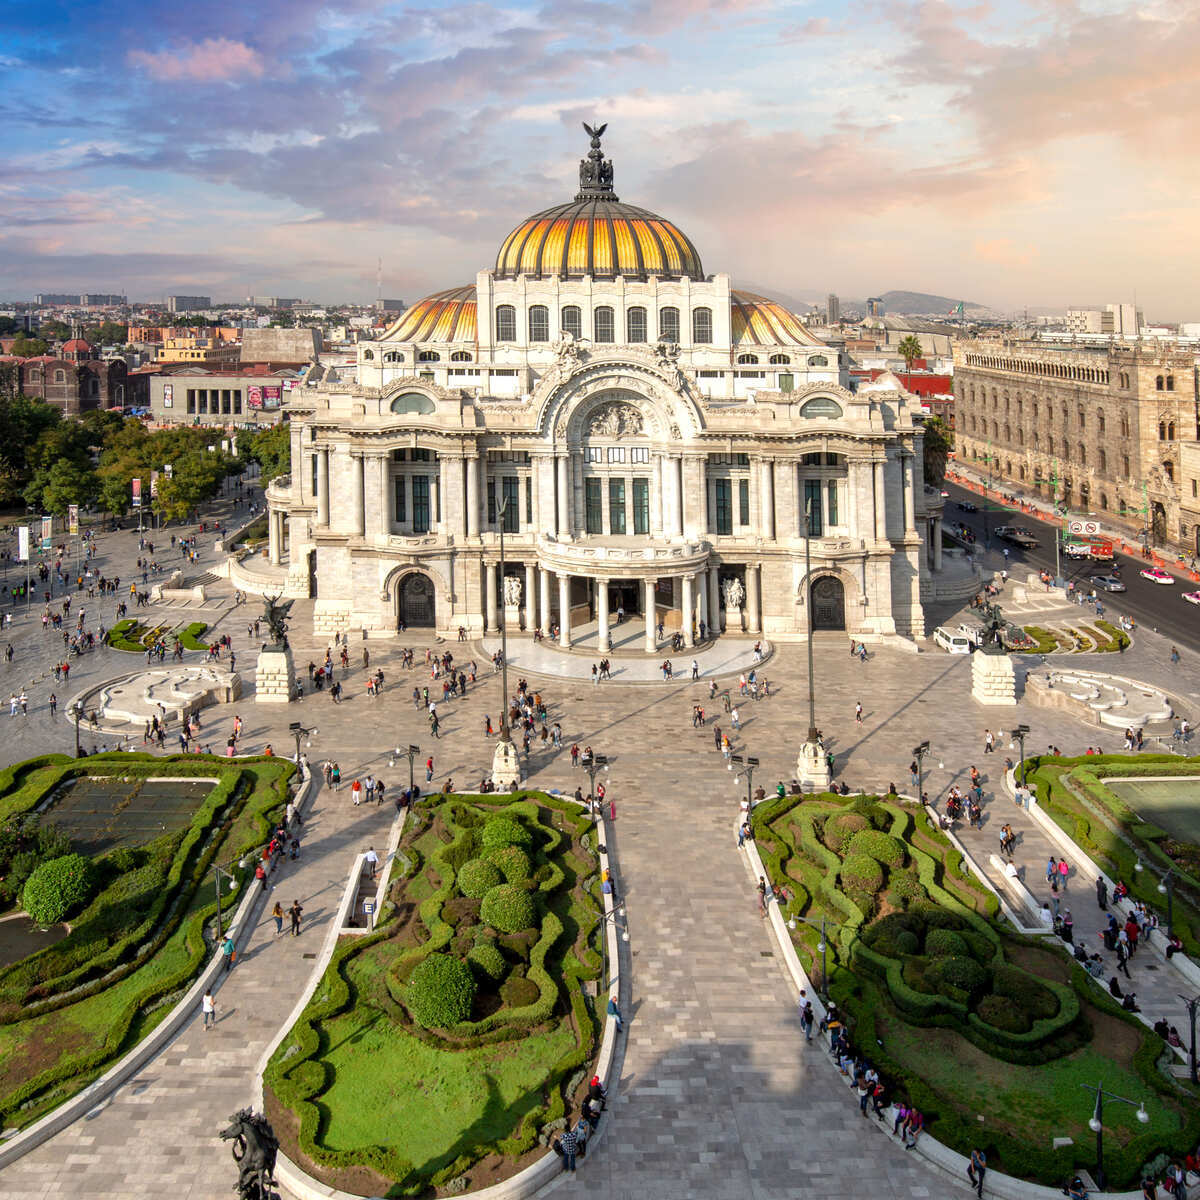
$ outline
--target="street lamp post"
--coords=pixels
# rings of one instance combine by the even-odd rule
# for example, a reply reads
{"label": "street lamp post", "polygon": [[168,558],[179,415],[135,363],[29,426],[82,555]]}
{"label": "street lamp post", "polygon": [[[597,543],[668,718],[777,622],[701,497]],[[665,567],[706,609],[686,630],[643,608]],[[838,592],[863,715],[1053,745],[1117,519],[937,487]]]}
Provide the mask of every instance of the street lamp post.
{"label": "street lamp post", "polygon": [[1025,740],[1030,731],[1029,725],[1019,724],[1010,732],[1015,743],[1019,743],[1020,749],[1020,781],[1023,788],[1026,784],[1025,757]]}
{"label": "street lamp post", "polygon": [[789,918],[787,923],[789,930],[794,930],[798,921],[820,929],[820,940],[818,944],[818,949],[821,954],[821,997],[824,1002],[828,1002],[827,949],[827,941],[826,937],[827,921],[823,915],[819,920],[796,915],[794,912]]}
{"label": "street lamp post", "polygon": [[493,758],[492,779],[498,790],[507,791],[513,790],[519,784],[520,774],[515,748],[512,742],[508,719],[509,699],[507,684],[507,650],[505,608],[503,591],[505,558],[504,536],[507,499],[501,498],[496,509],[499,528],[499,617],[502,693],[499,738]]}
{"label": "street lamp post", "polygon": [[730,757],[729,770],[733,772],[735,765],[741,769],[735,773],[735,781],[744,775],[747,781],[747,809],[753,808],[752,785],[753,773],[760,764],[760,760],[756,757],[747,755],[733,754]]}
{"label": "street lamp post", "polygon": [[595,794],[595,777],[598,771],[602,770],[607,772],[609,768],[607,755],[592,754],[585,765],[589,778],[589,797],[594,798]]}
{"label": "street lamp post", "polygon": [[410,801],[415,786],[414,769],[415,758],[420,751],[419,746],[410,744],[406,749],[398,747],[393,751],[389,766],[394,765],[395,761],[402,757],[407,757],[410,765],[410,787],[409,791]]}
{"label": "street lamp post", "polygon": [[1190,1074],[1190,1079],[1193,1085],[1200,1083],[1198,1076],[1196,1045],[1196,1033],[1197,1011],[1200,1006],[1200,996],[1189,998],[1180,995],[1189,1014],[1190,1028],[1190,1050],[1189,1054]]}
{"label": "street lamp post", "polygon": [[1173,935],[1173,905],[1174,869],[1169,869],[1158,885],[1159,892],[1165,894],[1167,899],[1167,935],[1169,940]]}
{"label": "street lamp post", "polygon": [[807,649],[808,673],[809,726],[807,739],[800,750],[797,761],[797,776],[801,790],[810,785],[814,791],[826,790],[830,787],[831,771],[824,751],[819,743],[815,717],[813,581],[811,575],[812,500],[808,499],[805,504],[805,574],[804,585],[807,595],[808,626]]}
{"label": "street lamp post", "polygon": [[1103,1166],[1103,1102],[1105,1098],[1135,1107],[1137,1119],[1142,1124],[1148,1123],[1150,1118],[1143,1103],[1136,1102],[1107,1091],[1100,1085],[1079,1084],[1082,1088],[1095,1093],[1096,1098],[1093,1116],[1088,1123],[1089,1127],[1096,1135],[1097,1152],[1095,1180],[1099,1188],[1104,1189],[1106,1182]]}
{"label": "street lamp post", "polygon": [[300,745],[302,738],[307,739],[306,744],[310,748],[312,744],[312,738],[318,730],[304,727],[301,722],[291,722],[288,727],[295,740],[295,761],[298,767],[300,763]]}
{"label": "street lamp post", "polygon": [[912,750],[917,766],[917,796],[918,802],[922,802],[923,798],[923,761],[924,757],[930,750],[930,742],[926,739]]}
{"label": "street lamp post", "polygon": [[75,724],[75,754],[76,758],[83,757],[82,753],[80,739],[80,724],[84,710],[81,700],[76,700],[71,709]]}
{"label": "street lamp post", "polygon": [[[239,885],[237,878],[219,866],[214,866],[215,876],[217,939],[219,943],[223,935],[221,901],[221,883],[222,877],[228,881],[228,888],[230,892],[236,891]],[[239,860],[238,866],[244,868],[245,860]]]}

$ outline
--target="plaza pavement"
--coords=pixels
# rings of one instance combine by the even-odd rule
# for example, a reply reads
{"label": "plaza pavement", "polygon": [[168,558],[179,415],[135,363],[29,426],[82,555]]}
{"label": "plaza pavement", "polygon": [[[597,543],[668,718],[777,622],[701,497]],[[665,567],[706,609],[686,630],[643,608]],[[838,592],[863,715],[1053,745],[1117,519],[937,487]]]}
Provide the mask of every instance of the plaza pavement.
{"label": "plaza pavement", "polygon": [[[864,1138],[857,1105],[833,1079],[817,1045],[805,1046],[796,1021],[795,1001],[735,847],[730,825],[746,783],[736,781],[715,749],[707,682],[590,684],[590,659],[570,654],[553,661],[554,675],[529,676],[564,729],[562,751],[534,749],[526,768],[530,786],[574,790],[587,776],[570,768],[567,749],[576,741],[610,757],[607,789],[617,804],[613,852],[627,911],[633,971],[628,1030],[606,1136],[571,1187],[595,1188],[613,1200],[636,1197],[831,1197],[880,1194],[917,1200],[962,1188],[936,1175],[876,1131]],[[0,1193],[15,1200],[49,1196],[214,1198],[227,1196],[235,1176],[228,1150],[214,1136],[233,1110],[254,1098],[253,1066],[300,991],[322,934],[355,853],[383,839],[389,813],[361,810],[318,786],[306,830],[303,861],[281,879],[285,906],[297,894],[314,923],[301,939],[274,938],[272,922],[260,923],[243,961],[217,996],[223,1020],[206,1035],[195,1018],[165,1052],[91,1116],[0,1173]],[[1026,721],[1031,753],[1054,743],[1070,754],[1110,737],[1056,710],[986,709],[969,700],[970,658],[882,648],[864,664],[849,658],[846,638],[816,647],[817,721],[836,756],[835,775],[856,788],[906,787],[912,746],[930,738],[926,787],[932,797],[964,778],[972,762],[997,770],[1005,752],[982,758],[984,731]],[[429,640],[412,631],[397,643],[370,641],[371,668],[383,667],[388,687],[378,700],[364,695],[360,644],[352,643],[345,702],[336,706],[325,693],[291,706],[255,706],[251,699],[205,713],[205,736],[221,746],[237,711],[245,722],[243,749],[288,751],[292,719],[317,728],[310,759],[337,758],[346,781],[369,770],[383,776],[392,794],[406,783],[407,761],[389,767],[388,747],[415,743],[435,758],[434,780],[471,788],[489,767],[493,745],[482,733],[484,714],[499,711],[499,685],[482,646],[448,645],[459,659],[474,657],[481,669],[466,699],[439,705],[443,736],[436,741],[408,695],[428,681],[421,653]],[[781,646],[768,661],[772,698],[744,704],[734,749],[762,759],[754,784],[789,780],[807,723],[805,647]],[[45,716],[42,683],[28,719],[0,717],[0,747],[6,760],[73,745],[72,728]],[[1198,656],[1185,652],[1184,671],[1170,666],[1166,647],[1145,634],[1119,661],[1121,671],[1165,684],[1194,679]],[[307,634],[310,606],[300,601],[292,612],[297,667],[323,655],[326,643]],[[116,674],[130,658],[105,650],[81,659],[71,685]],[[214,633],[229,632],[247,675],[254,666],[244,607],[218,621]],[[22,674],[36,664],[41,630],[14,628]],[[413,672],[396,666],[401,643],[419,650]],[[693,730],[690,706],[704,702],[711,723]],[[853,719],[860,699],[865,711],[861,727]],[[1108,669],[1117,656],[1097,656]]]}

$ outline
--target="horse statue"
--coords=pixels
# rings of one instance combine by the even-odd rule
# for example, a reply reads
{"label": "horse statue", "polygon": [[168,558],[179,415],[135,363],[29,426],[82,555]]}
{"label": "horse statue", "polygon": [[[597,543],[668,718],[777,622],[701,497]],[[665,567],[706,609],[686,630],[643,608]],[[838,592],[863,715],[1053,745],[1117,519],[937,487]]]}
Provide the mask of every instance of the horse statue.
{"label": "horse statue", "polygon": [[265,1115],[255,1113],[252,1109],[246,1107],[233,1115],[229,1126],[220,1132],[220,1139],[233,1141],[232,1152],[234,1160],[239,1164],[239,1177],[236,1187],[240,1200],[268,1200],[276,1182],[273,1177],[279,1143]]}
{"label": "horse statue", "polygon": [[293,600],[288,600],[280,604],[281,595],[264,596],[264,617],[267,623],[273,644],[287,647],[287,619]]}

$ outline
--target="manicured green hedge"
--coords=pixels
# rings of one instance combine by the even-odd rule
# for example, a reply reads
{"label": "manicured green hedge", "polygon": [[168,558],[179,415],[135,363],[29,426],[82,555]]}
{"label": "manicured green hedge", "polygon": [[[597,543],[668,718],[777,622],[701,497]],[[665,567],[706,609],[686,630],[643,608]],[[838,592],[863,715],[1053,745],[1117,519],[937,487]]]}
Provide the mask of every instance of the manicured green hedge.
{"label": "manicured green hedge", "polygon": [[206,651],[210,648],[208,642],[202,639],[208,627],[206,623],[197,621],[190,624],[181,630],[176,635],[186,651]]}
{"label": "manicured green hedge", "polygon": [[404,994],[409,1010],[416,1021],[425,1028],[448,1029],[469,1018],[476,989],[475,980],[466,962],[446,954],[439,953],[430,955],[418,963],[409,980]]}
{"label": "manicured green hedge", "polygon": [[91,898],[97,884],[97,872],[91,860],[77,853],[71,853],[42,863],[34,870],[26,882],[21,894],[22,907],[36,923],[43,925],[57,924],[75,911]]}

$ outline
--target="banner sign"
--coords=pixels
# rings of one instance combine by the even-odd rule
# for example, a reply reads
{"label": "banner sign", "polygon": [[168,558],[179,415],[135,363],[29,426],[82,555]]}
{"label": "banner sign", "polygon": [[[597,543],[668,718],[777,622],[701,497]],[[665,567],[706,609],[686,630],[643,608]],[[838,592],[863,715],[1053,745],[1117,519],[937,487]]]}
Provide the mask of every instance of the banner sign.
{"label": "banner sign", "polygon": [[159,473],[157,469],[152,469],[150,473],[150,494],[152,498],[157,497],[158,493],[158,481]]}
{"label": "banner sign", "polygon": [[164,407],[168,408],[173,407],[173,384],[168,383],[163,385],[163,401]]}
{"label": "banner sign", "polygon": [[262,385],[250,385],[248,388],[248,406],[251,408],[261,408],[263,403],[263,389]]}
{"label": "banner sign", "polygon": [[53,516],[46,516],[41,519],[41,546],[42,550],[47,551],[51,549],[53,536]]}
{"label": "banner sign", "polygon": [[28,562],[30,555],[30,529],[26,526],[18,526],[18,561]]}
{"label": "banner sign", "polygon": [[79,506],[71,503],[68,507],[68,513],[69,533],[72,535],[78,535],[79,531]]}
{"label": "banner sign", "polygon": [[140,477],[134,476],[131,481],[131,487],[132,507],[139,510],[142,506],[142,482]]}
{"label": "banner sign", "polygon": [[263,407],[268,408],[279,408],[281,403],[282,395],[282,388],[278,385],[264,385],[262,389],[263,401]]}

